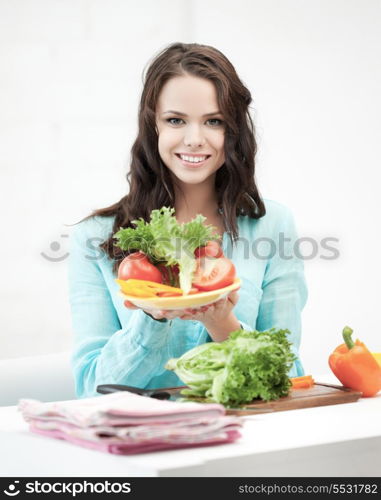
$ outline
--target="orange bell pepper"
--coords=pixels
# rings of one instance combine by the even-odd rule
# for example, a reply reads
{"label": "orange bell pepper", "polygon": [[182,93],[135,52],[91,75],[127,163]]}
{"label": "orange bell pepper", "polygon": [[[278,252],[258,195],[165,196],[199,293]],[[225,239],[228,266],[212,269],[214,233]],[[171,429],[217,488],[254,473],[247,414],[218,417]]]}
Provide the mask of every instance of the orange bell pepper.
{"label": "orange bell pepper", "polygon": [[357,339],[354,343],[351,337],[353,330],[347,326],[343,330],[343,338],[345,343],[338,346],[330,356],[328,362],[332,371],[339,380],[345,386],[363,393],[363,397],[371,397],[381,390],[381,367],[364,344]]}

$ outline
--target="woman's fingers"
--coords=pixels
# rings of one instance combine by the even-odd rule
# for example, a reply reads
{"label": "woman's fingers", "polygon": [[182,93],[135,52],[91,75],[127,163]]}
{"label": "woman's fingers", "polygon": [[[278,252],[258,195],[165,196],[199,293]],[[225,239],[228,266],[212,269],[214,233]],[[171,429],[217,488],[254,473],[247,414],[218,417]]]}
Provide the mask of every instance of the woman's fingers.
{"label": "woman's fingers", "polygon": [[[199,316],[200,314],[205,312],[218,303],[213,303],[195,308],[189,308],[182,310],[164,310],[150,309],[144,310],[149,314],[155,319],[174,319],[178,317],[182,319],[191,319],[195,316]],[[139,307],[134,306],[131,302],[126,300],[123,305],[129,309],[139,309]]]}
{"label": "woman's fingers", "polygon": [[188,308],[181,310],[174,310],[160,311],[162,312],[164,317],[168,319],[173,319],[177,318],[184,319],[195,319],[196,316],[203,312],[207,309],[207,305],[196,309],[194,308]]}
{"label": "woman's fingers", "polygon": [[165,313],[165,311],[158,310],[154,309],[149,309],[151,310],[145,310],[145,312],[146,312],[150,315],[155,319],[161,319],[165,318],[168,319]]}
{"label": "woman's fingers", "polygon": [[238,295],[237,291],[233,291],[228,295],[228,299],[233,305],[234,307],[237,303],[239,298],[239,293]]}
{"label": "woman's fingers", "polygon": [[124,300],[124,304],[126,308],[133,309],[138,309],[138,307],[137,307],[130,302],[131,301],[126,300],[125,302]]}

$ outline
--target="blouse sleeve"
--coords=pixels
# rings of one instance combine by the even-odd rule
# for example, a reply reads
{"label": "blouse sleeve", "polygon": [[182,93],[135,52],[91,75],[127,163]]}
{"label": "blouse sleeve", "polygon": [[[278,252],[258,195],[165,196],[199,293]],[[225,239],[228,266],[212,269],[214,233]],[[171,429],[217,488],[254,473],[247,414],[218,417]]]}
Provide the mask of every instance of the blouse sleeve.
{"label": "blouse sleeve", "polygon": [[[276,250],[272,254],[267,263],[262,284],[263,295],[260,303],[256,325],[256,329],[260,331],[268,330],[273,327],[290,330],[289,340],[292,344],[292,350],[297,357],[301,338],[301,313],[306,303],[308,294],[304,273],[304,263],[295,243],[298,238],[294,218],[291,212],[287,209],[283,213],[277,225],[275,233]],[[290,377],[299,376],[304,374],[303,366],[298,358],[294,363],[289,374]]]}
{"label": "blouse sleeve", "polygon": [[[86,231],[86,221],[73,228],[70,238],[70,252],[68,264],[69,297],[74,335],[74,347],[72,360],[77,396],[82,397],[96,396],[96,385],[117,383],[143,387],[158,373],[168,359],[167,342],[171,322],[163,323],[155,321],[140,310],[126,310],[128,317],[127,326],[122,329],[111,295],[100,266],[100,250],[89,245],[90,231]],[[104,253],[102,259],[107,257]]]}

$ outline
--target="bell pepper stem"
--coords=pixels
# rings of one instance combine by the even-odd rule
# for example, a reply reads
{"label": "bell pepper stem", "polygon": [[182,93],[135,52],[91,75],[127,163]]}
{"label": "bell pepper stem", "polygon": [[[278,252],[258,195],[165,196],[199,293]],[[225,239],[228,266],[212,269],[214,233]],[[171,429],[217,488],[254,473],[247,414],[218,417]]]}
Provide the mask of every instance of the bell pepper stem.
{"label": "bell pepper stem", "polygon": [[355,345],[355,344],[352,339],[351,336],[354,330],[347,326],[345,327],[344,327],[342,335],[345,343],[348,348],[348,349],[352,349]]}

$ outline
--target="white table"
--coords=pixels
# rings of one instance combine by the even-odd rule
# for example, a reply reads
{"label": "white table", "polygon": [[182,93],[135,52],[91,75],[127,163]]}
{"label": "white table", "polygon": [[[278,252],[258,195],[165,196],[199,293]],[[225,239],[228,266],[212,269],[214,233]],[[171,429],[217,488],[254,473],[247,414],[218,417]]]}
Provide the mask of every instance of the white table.
{"label": "white table", "polygon": [[[381,476],[381,393],[373,398],[364,398],[354,403],[263,414],[246,417],[240,440],[232,444],[193,449],[173,450],[129,456],[116,456],[79,447],[64,441],[39,436],[29,432],[28,427],[15,406],[0,408],[0,476],[24,476],[92,477],[181,476],[293,477],[362,476]],[[331,377],[315,377],[318,382],[338,382]]]}

